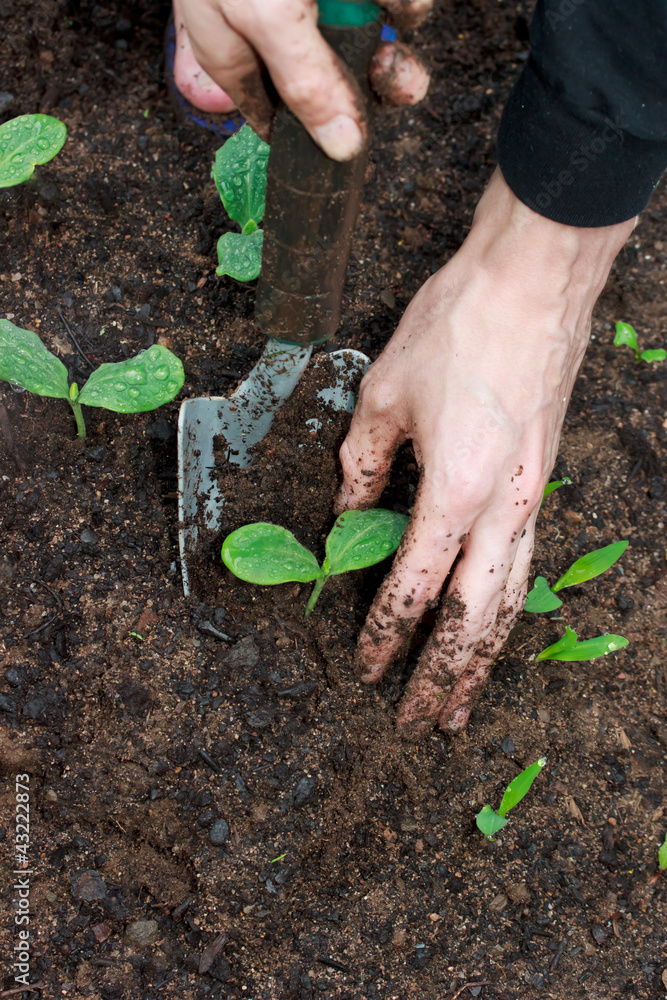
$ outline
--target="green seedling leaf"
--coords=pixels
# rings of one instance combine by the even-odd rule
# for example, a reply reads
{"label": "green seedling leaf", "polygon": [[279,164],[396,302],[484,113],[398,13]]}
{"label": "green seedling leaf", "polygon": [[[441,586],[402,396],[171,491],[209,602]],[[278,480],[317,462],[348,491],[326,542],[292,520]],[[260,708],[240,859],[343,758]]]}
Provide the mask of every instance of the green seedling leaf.
{"label": "green seedling leaf", "polygon": [[618,321],[615,326],[614,346],[628,346],[638,355],[638,345],[636,332],[630,324]]}
{"label": "green seedling leaf", "polygon": [[663,349],[649,349],[641,352],[640,358],[647,363],[663,361],[667,358],[667,352]]}
{"label": "green seedling leaf", "polygon": [[154,345],[124,362],[102,364],[90,377],[77,396],[79,405],[102,407],[119,413],[132,413],[152,410],[173,399],[181,389],[184,382],[184,373],[181,361],[164,346]]}
{"label": "green seedling leaf", "polygon": [[35,333],[17,327],[7,320],[2,319],[0,323],[0,379],[39,395],[57,398],[69,399],[68,372],[62,362],[45,347],[41,340]]}
{"label": "green seedling leaf", "polygon": [[558,480],[551,482],[547,484],[544,490],[543,497],[544,501],[550,494],[564,485],[572,485],[572,480],[565,476],[562,480]]}
{"label": "green seedling leaf", "polygon": [[600,575],[612,566],[624,552],[629,544],[628,540],[623,540],[595,550],[576,560],[551,588],[554,593],[565,588],[581,584]]}
{"label": "green seedling leaf", "polygon": [[658,859],[659,867],[661,871],[667,869],[667,833],[662,845],[660,847],[658,853]]}
{"label": "green seedling leaf", "polygon": [[476,823],[481,832],[489,839],[493,839],[493,835],[505,826],[508,821],[496,813],[488,803],[482,809],[476,816]]}
{"label": "green seedling leaf", "polygon": [[524,610],[532,613],[545,613],[556,609],[562,605],[562,601],[556,596],[548,586],[546,578],[539,576],[535,578],[533,589],[528,593],[524,607]]}
{"label": "green seedling leaf", "polygon": [[509,785],[504,793],[498,813],[500,817],[505,817],[508,812],[520,802],[530,789],[535,779],[546,764],[546,758],[541,758],[520,773]]}
{"label": "green seedling leaf", "polygon": [[[556,643],[548,647],[536,656],[536,660],[583,661],[595,659],[622,648],[628,645],[628,640],[621,636],[607,633],[578,643],[576,633],[568,628],[565,636]],[[575,636],[572,643],[571,636]]]}
{"label": "green seedling leaf", "polygon": [[326,541],[326,558],[324,564],[324,571],[326,576],[334,575],[374,565],[395,552],[409,522],[409,517],[391,511],[379,509],[371,509],[363,511],[348,511],[339,516]]}
{"label": "green seedling leaf", "polygon": [[0,126],[0,187],[9,187],[25,181],[33,174],[35,165],[47,163],[61,150],[66,138],[66,127],[62,122],[52,116],[40,114],[18,116]]}
{"label": "green seedling leaf", "polygon": [[256,229],[253,231],[241,233],[225,233],[218,240],[217,249],[219,265],[216,269],[216,275],[221,276],[227,275],[239,281],[250,281],[260,277],[264,231]]}
{"label": "green seedling leaf", "polygon": [[239,223],[242,230],[251,219],[257,224],[263,219],[265,208],[266,173],[269,150],[269,145],[262,141],[248,125],[244,125],[239,132],[227,139],[222,147],[217,151],[212,171],[212,175],[224,206],[230,218]]}
{"label": "green seedling leaf", "polygon": [[259,522],[244,526],[232,532],[224,541],[221,554],[223,562],[240,579],[259,585],[279,584],[292,581],[307,582],[320,578],[323,574],[317,560],[309,550],[299,543],[292,533],[280,526]]}

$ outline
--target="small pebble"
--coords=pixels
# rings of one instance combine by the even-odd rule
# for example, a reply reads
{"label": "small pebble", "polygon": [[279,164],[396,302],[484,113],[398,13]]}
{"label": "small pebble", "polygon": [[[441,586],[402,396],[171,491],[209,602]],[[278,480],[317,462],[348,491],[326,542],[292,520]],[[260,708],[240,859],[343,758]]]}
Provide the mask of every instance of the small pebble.
{"label": "small pebble", "polygon": [[229,826],[225,819],[219,818],[213,824],[209,832],[209,840],[212,845],[217,846],[222,846],[228,841],[230,833]]}
{"label": "small pebble", "polygon": [[128,924],[125,933],[125,943],[133,947],[144,947],[155,942],[159,934],[159,927],[157,921],[153,920],[140,920]]}

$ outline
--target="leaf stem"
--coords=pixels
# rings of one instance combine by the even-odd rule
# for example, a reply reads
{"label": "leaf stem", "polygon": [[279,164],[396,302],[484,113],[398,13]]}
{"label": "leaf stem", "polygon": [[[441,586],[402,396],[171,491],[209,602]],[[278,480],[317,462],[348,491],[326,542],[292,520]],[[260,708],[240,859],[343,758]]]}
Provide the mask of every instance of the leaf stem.
{"label": "leaf stem", "polygon": [[79,439],[82,439],[86,438],[86,428],[80,404],[75,400],[68,398],[75,417]]}
{"label": "leaf stem", "polygon": [[315,581],[314,587],[306,607],[305,616],[308,617],[312,612],[318,599],[327,577],[326,576],[322,576]]}

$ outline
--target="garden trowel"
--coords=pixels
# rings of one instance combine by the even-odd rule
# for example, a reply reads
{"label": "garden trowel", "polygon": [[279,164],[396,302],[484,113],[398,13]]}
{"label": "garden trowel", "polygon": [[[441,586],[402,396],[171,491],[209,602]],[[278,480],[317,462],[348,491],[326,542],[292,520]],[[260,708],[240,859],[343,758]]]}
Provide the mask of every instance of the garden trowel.
{"label": "garden trowel", "polygon": [[[253,370],[230,397],[207,397],[188,400],[181,405],[178,432],[179,470],[179,539],[184,593],[190,595],[191,568],[200,530],[217,531],[224,499],[218,488],[214,450],[215,439],[226,441],[226,462],[243,468],[251,462],[251,450],[269,432],[275,415],[296,386],[316,344],[325,343],[336,331],[340,319],[342,291],[367,165],[367,150],[343,164],[325,155],[287,108],[281,105],[276,114],[268,166],[262,268],[257,290],[255,316],[258,327],[268,336],[267,346]],[[320,30],[346,64],[369,108],[371,102],[368,81],[368,68],[380,36],[379,7],[365,0],[319,0]],[[337,376],[332,386],[319,390],[322,401],[334,409],[351,411],[355,401],[350,387],[371,363],[360,351],[344,350],[330,354]]]}

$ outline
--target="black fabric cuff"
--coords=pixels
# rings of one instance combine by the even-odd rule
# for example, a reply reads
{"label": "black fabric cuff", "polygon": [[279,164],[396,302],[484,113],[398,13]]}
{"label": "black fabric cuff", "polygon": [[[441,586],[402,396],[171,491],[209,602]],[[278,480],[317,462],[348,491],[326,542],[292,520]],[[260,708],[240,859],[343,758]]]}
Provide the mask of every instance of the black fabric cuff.
{"label": "black fabric cuff", "polygon": [[511,93],[503,113],[498,136],[498,161],[505,180],[518,198],[537,213],[554,221],[577,227],[597,227],[616,224],[632,218],[644,209],[667,164],[667,142],[638,138],[597,112],[576,107],[562,94],[543,80],[531,56]]}

